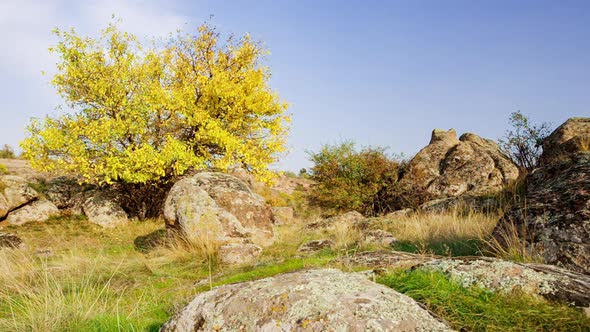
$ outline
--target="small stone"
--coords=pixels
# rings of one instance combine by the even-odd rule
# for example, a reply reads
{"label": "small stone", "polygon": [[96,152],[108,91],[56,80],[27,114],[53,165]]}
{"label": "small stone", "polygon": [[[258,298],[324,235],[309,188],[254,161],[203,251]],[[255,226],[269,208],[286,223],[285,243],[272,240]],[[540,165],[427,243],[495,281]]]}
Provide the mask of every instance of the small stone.
{"label": "small stone", "polygon": [[23,242],[16,234],[10,233],[0,233],[0,248],[21,248],[24,246]]}
{"label": "small stone", "polygon": [[397,242],[397,239],[389,232],[382,230],[372,230],[363,234],[361,238],[361,243],[371,245],[387,246],[391,246]]}
{"label": "small stone", "polygon": [[327,239],[322,239],[318,240],[313,240],[301,245],[298,249],[298,252],[315,252],[330,248],[331,249],[335,247],[335,242],[331,240]]}
{"label": "small stone", "polygon": [[254,263],[257,259],[262,253],[262,247],[255,244],[227,244],[220,247],[218,252],[218,256],[221,263],[229,265],[238,265],[249,264]]}

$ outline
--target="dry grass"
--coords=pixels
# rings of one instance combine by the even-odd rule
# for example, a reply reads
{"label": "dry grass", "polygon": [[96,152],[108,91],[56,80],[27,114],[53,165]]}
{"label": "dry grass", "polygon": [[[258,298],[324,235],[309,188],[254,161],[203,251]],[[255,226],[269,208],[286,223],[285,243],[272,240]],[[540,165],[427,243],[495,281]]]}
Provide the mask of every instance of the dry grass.
{"label": "dry grass", "polygon": [[460,215],[452,213],[430,214],[417,213],[391,223],[389,229],[399,240],[424,243],[445,242],[466,239],[479,239],[489,235],[495,226],[499,216],[494,214],[483,214],[473,213],[466,215]]}
{"label": "dry grass", "polygon": [[456,211],[449,212],[432,214],[420,213],[415,213],[405,217],[401,217],[394,220],[383,220],[382,228],[391,232],[400,242],[398,249],[404,250],[404,246],[411,251],[423,253],[431,253],[445,255],[474,255],[480,253],[482,240],[489,237],[499,218],[500,212],[487,214],[472,212],[465,213]]}
{"label": "dry grass", "polygon": [[527,241],[529,238],[526,225],[519,227],[512,222],[503,225],[499,232],[499,238],[490,237],[486,242],[489,253],[497,257],[508,260],[526,263],[531,262],[539,263],[543,262],[542,256],[540,254],[536,249],[532,241]]}
{"label": "dry grass", "polygon": [[[0,331],[107,331],[116,330],[139,331],[154,331],[197,292],[225,283],[250,280],[302,268],[325,266],[334,258],[345,255],[353,255],[356,250],[383,249],[359,247],[361,232],[344,224],[336,224],[327,230],[307,230],[303,222],[277,227],[277,243],[265,249],[256,266],[231,267],[219,265],[216,257],[220,242],[214,224],[204,217],[202,228],[209,231],[196,232],[192,239],[178,239],[147,253],[139,252],[134,246],[134,238],[163,229],[163,221],[132,222],[126,227],[112,230],[104,229],[79,219],[64,219],[6,229],[19,234],[27,245],[26,249],[0,250]],[[500,214],[462,213],[456,211],[442,214],[416,214],[394,220],[374,217],[372,227],[388,230],[402,243],[411,243],[418,251],[453,255],[474,253],[473,243],[478,251],[485,246]],[[309,240],[332,238],[337,248],[309,256],[296,252],[299,246]],[[197,280],[207,280],[207,285],[194,286]],[[522,242],[513,241],[512,248],[522,248]],[[498,256],[507,256],[498,251]]]}

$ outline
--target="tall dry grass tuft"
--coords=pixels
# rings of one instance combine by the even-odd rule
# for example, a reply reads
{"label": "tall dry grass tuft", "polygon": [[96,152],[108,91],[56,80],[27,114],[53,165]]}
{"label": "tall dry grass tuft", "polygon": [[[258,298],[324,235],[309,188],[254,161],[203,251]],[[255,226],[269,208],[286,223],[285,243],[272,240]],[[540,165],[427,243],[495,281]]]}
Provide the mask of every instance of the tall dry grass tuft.
{"label": "tall dry grass tuft", "polygon": [[384,227],[394,234],[399,241],[418,243],[425,245],[440,243],[449,243],[471,239],[480,239],[488,237],[494,228],[499,217],[499,213],[479,213],[472,211],[464,214],[464,211],[455,210],[442,213],[416,213],[409,216],[399,218],[388,223]]}
{"label": "tall dry grass tuft", "polygon": [[337,222],[333,227],[328,230],[329,237],[333,239],[336,245],[336,249],[345,251],[350,248],[357,244],[361,234],[360,231],[348,223],[344,222]]}
{"label": "tall dry grass tuft", "polygon": [[113,270],[110,275],[104,275],[99,261],[92,264],[75,264],[70,261],[61,265],[52,264],[43,258],[38,258],[29,252],[22,250],[1,250],[0,255],[0,303],[2,303],[0,314],[0,331],[57,331],[69,329],[80,324],[92,317],[106,314],[118,316],[118,304],[120,297],[125,293],[112,291],[111,281],[117,270]]}
{"label": "tall dry grass tuft", "polygon": [[531,262],[540,263],[544,260],[541,255],[537,250],[532,239],[527,230],[526,223],[518,227],[511,219],[510,222],[503,224],[497,233],[497,237],[489,236],[485,241],[488,252],[497,257],[509,260],[526,263]]}

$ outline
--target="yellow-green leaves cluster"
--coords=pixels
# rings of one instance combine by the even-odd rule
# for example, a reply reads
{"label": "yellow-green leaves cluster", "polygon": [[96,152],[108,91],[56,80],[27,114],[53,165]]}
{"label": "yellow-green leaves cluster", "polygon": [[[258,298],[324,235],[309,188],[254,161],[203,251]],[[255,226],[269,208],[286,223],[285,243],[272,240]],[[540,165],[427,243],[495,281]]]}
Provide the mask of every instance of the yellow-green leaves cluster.
{"label": "yellow-green leaves cluster", "polygon": [[61,41],[52,49],[59,57],[56,74],[52,82],[70,110],[64,115],[32,121],[28,129],[30,135],[21,144],[25,155],[36,168],[49,171],[56,170],[82,175],[86,182],[101,184],[121,181],[132,183],[145,183],[184,173],[189,169],[226,169],[237,166],[248,168],[263,181],[273,176],[266,167],[277,160],[278,153],[284,151],[289,118],[286,114],[287,105],[268,86],[270,71],[260,63],[267,52],[247,36],[240,39],[230,38],[220,45],[218,34],[208,25],[201,26],[195,36],[180,34],[164,44],[154,42],[148,47],[142,45],[134,35],[121,32],[113,25],[109,25],[98,39],[80,37],[73,31],[54,31]]}

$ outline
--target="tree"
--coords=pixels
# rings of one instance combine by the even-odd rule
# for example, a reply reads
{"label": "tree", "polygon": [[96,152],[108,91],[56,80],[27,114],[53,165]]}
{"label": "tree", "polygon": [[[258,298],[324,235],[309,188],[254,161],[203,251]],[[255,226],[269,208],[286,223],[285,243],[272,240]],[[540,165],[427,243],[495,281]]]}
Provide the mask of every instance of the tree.
{"label": "tree", "polygon": [[337,212],[355,210],[366,215],[374,215],[388,211],[388,206],[379,197],[380,192],[397,181],[398,175],[399,162],[388,157],[383,148],[368,147],[357,151],[353,142],[349,141],[336,145],[325,145],[318,153],[310,153],[310,159],[314,164],[311,169],[311,177],[316,183],[312,188],[309,198],[311,204]]}
{"label": "tree", "polygon": [[509,121],[512,128],[506,131],[505,136],[499,140],[500,146],[506,153],[518,166],[527,171],[531,171],[536,167],[542,151],[542,142],[550,133],[550,124],[545,122],[538,124],[532,123],[528,117],[519,111],[511,113]]}
{"label": "tree", "polygon": [[58,55],[57,74],[51,80],[69,111],[62,115],[33,120],[28,128],[29,135],[21,144],[24,156],[30,160],[33,167],[46,171],[59,171],[80,175],[85,182],[97,185],[119,183],[135,185],[158,185],[191,169],[211,169],[224,170],[237,166],[244,167],[262,180],[268,180],[273,174],[267,168],[285,148],[289,117],[286,113],[287,106],[268,85],[270,70],[262,64],[267,51],[247,35],[238,39],[231,37],[222,42],[218,33],[208,24],[200,25],[195,36],[179,33],[166,42],[153,41],[144,45],[132,34],[119,31],[115,24],[110,24],[97,39],[78,36],[75,31],[53,30],[59,39],[58,44],[49,50]]}
{"label": "tree", "polygon": [[17,158],[16,157],[14,150],[10,145],[6,144],[4,144],[2,148],[0,150],[0,158],[11,159]]}

